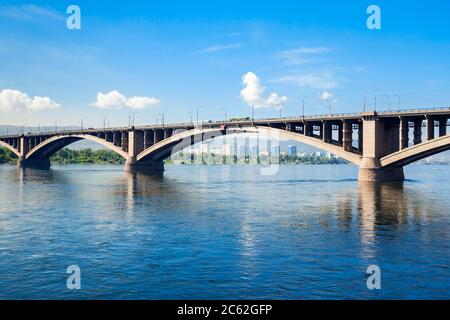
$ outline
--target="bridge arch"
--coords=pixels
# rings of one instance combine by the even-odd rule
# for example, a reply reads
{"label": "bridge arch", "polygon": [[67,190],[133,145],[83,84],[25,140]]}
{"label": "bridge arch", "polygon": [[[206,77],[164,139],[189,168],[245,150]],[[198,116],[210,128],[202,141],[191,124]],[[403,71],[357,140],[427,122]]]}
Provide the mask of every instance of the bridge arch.
{"label": "bridge arch", "polygon": [[104,139],[96,137],[92,135],[86,134],[78,134],[74,135],[54,136],[49,138],[37,145],[29,151],[26,155],[25,159],[30,160],[36,160],[49,158],[52,155],[63,148],[73,143],[84,139],[92,141],[100,144],[115,152],[121,156],[125,159],[128,159],[128,154],[119,147],[110,142],[109,142]]}
{"label": "bridge arch", "polygon": [[19,151],[10,145],[0,140],[0,146],[5,148],[12,152],[18,157],[20,157],[20,155]]}
{"label": "bridge arch", "polygon": [[441,137],[418,144],[388,155],[380,159],[381,165],[383,167],[402,167],[409,164],[444,151],[450,150],[450,135],[446,135]]}
{"label": "bridge arch", "polygon": [[255,127],[230,128],[225,131],[214,129],[196,129],[190,130],[174,135],[167,139],[161,141],[141,152],[136,159],[138,161],[161,161],[170,156],[175,148],[179,150],[190,146],[191,144],[227,134],[252,133],[264,133],[272,137],[275,135],[281,138],[297,141],[336,155],[354,164],[359,166],[361,162],[361,156],[357,154],[346,151],[340,146],[324,142],[317,138],[306,136],[302,134],[291,132],[277,128],[260,126],[253,126]]}

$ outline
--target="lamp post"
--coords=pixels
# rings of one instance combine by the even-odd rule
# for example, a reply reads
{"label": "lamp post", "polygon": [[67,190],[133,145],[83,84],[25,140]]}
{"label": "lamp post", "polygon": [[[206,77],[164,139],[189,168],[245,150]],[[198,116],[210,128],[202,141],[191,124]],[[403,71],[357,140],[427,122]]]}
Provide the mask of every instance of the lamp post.
{"label": "lamp post", "polygon": [[302,99],[302,106],[301,115],[303,119],[304,117],[304,112],[305,106],[304,99]]}
{"label": "lamp post", "polygon": [[385,94],[385,98],[386,96],[388,100],[388,110],[391,111],[391,103],[390,96],[387,94]]}
{"label": "lamp post", "polygon": [[225,109],[223,107],[222,110],[224,113],[225,118],[224,119],[225,123],[227,120],[227,113]]}
{"label": "lamp post", "polygon": [[196,110],[196,117],[197,127],[199,124],[199,109],[203,107],[202,106],[198,106]]}
{"label": "lamp post", "polygon": [[398,111],[400,111],[401,110],[400,97],[398,94],[394,95],[397,97],[398,101]]}
{"label": "lamp post", "polygon": [[140,112],[132,112],[134,113],[130,113],[129,118],[129,125],[130,127],[134,127],[135,123],[135,115],[139,113]]}
{"label": "lamp post", "polygon": [[81,127],[81,133],[83,130],[83,121],[85,118],[86,117],[82,117],[81,120],[81,124],[80,129]]}
{"label": "lamp post", "polygon": [[165,113],[167,110],[168,109],[164,109],[162,112],[162,125],[164,128],[165,118]]}

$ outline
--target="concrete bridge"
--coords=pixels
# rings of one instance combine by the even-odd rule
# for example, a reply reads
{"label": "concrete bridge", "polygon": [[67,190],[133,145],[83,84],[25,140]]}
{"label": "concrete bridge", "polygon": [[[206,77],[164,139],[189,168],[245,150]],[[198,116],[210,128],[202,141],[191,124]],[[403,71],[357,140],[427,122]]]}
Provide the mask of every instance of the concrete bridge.
{"label": "concrete bridge", "polygon": [[[133,127],[59,131],[0,136],[0,145],[15,153],[19,159],[18,167],[50,168],[50,157],[59,150],[77,141],[84,139],[96,142],[112,150],[126,159],[125,169],[131,171],[141,171],[160,172],[164,170],[163,160],[173,153],[198,142],[229,134],[256,133],[264,133],[268,135],[297,141],[337,155],[359,167],[359,180],[368,181],[391,181],[404,179],[403,166],[432,155],[450,149],[450,136],[447,131],[450,108],[406,110],[397,112],[370,112],[347,114],[324,115],[252,120],[204,122],[199,124],[185,123]],[[410,140],[410,130],[413,138]]]}

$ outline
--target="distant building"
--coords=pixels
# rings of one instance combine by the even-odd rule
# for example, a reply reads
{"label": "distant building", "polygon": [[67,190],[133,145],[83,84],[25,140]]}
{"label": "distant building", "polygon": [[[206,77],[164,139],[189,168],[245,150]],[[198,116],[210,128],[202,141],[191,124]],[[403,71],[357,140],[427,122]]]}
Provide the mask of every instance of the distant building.
{"label": "distant building", "polygon": [[231,154],[231,145],[229,144],[226,144],[222,145],[222,154],[226,156],[230,156]]}
{"label": "distant building", "polygon": [[221,155],[222,153],[222,149],[220,148],[213,148],[215,149],[211,149],[210,152],[212,154],[217,155]]}
{"label": "distant building", "polygon": [[253,145],[251,146],[250,147],[250,156],[258,156],[259,152],[258,147],[257,145]]}
{"label": "distant building", "polygon": [[248,147],[249,146],[244,145],[240,145],[239,148],[239,155],[243,156],[247,156],[249,152]]}
{"label": "distant building", "polygon": [[271,154],[272,156],[276,156],[280,154],[280,146],[278,145],[273,145],[275,146],[271,146]]}
{"label": "distant building", "polygon": [[297,153],[297,147],[294,145],[289,145],[287,148],[287,155],[290,156],[295,156]]}

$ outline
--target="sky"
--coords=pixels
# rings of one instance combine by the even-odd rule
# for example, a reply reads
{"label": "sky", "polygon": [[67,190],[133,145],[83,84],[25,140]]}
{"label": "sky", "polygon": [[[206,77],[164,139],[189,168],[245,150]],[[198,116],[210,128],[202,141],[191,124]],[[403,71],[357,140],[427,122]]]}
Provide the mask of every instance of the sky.
{"label": "sky", "polygon": [[[254,105],[256,118],[301,115],[303,102],[305,114],[343,113],[363,111],[365,99],[367,109],[386,110],[390,108],[442,107],[450,105],[450,3],[446,1],[234,1],[63,1],[16,1],[0,1],[0,124],[27,126],[48,125],[68,126],[83,123],[85,127],[126,126],[132,113],[137,125],[161,122],[163,112],[166,123],[196,120],[197,110],[200,120],[220,120],[224,118],[250,116]],[[367,28],[367,9],[371,4],[380,7],[381,30]],[[66,11],[71,4],[80,7],[81,29],[67,29],[69,15]]]}

